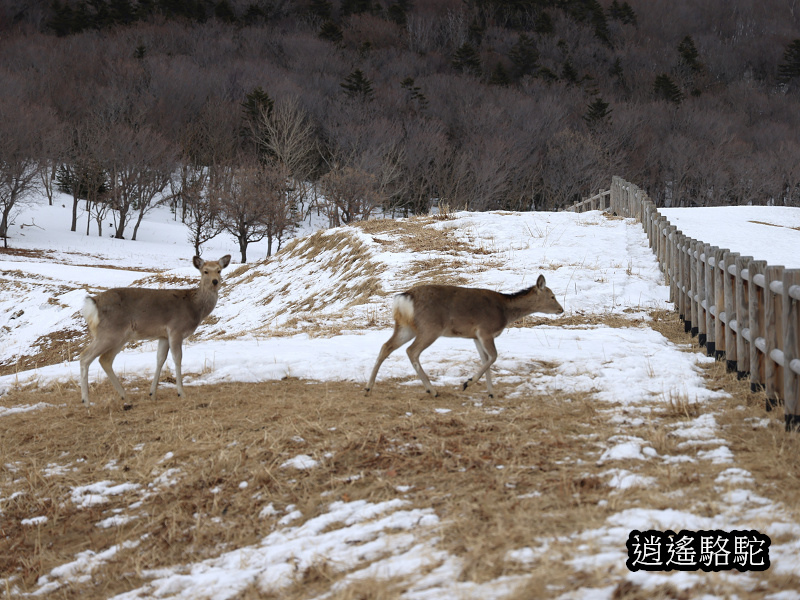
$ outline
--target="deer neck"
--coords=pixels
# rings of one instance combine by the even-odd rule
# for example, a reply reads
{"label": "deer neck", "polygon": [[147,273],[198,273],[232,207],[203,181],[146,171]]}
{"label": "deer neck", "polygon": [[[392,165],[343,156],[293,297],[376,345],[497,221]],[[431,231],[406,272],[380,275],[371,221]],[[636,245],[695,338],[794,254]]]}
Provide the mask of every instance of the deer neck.
{"label": "deer neck", "polygon": [[192,302],[200,317],[201,321],[207,317],[214,309],[218,298],[218,290],[209,283],[208,285],[202,284],[194,290],[192,297]]}
{"label": "deer neck", "polygon": [[537,307],[537,293],[532,291],[530,293],[510,299],[505,308],[505,315],[509,324],[536,311]]}

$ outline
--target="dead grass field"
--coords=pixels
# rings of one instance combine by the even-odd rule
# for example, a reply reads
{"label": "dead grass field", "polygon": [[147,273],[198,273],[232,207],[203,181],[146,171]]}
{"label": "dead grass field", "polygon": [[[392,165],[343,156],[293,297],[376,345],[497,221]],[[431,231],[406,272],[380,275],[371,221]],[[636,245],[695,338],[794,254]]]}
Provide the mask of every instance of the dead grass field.
{"label": "dead grass field", "polygon": [[[6,500],[0,507],[0,572],[23,592],[36,590],[38,578],[88,550],[98,552],[128,540],[140,540],[138,547],[121,550],[80,584],[72,580],[47,597],[88,600],[105,598],[143,585],[143,570],[195,562],[234,548],[254,544],[276,528],[276,518],[257,517],[267,501],[280,510],[294,504],[307,520],[324,512],[331,501],[364,499],[374,502],[403,497],[415,507],[432,508],[441,520],[438,547],[463,559],[462,581],[484,582],[505,575],[525,575],[525,583],[512,598],[552,598],[582,587],[616,586],[612,597],[621,600],[694,597],[708,593],[754,600],[769,592],[800,588],[800,575],[750,574],[759,582],[750,593],[710,574],[704,584],[684,592],[667,585],[648,591],[622,579],[624,564],[612,572],[577,571],[566,561],[578,552],[578,534],[602,526],[609,516],[630,507],[687,508],[708,516],[717,514],[720,491],[715,477],[728,466],[705,461],[668,464],[650,460],[626,466],[657,482],[652,486],[613,490],[597,461],[606,440],[622,431],[649,440],[661,456],[677,451],[670,426],[713,410],[740,468],[750,471],[758,491],[783,505],[797,523],[800,518],[800,436],[785,435],[777,414],[767,427],[752,424],[765,416],[763,398],[716,364],[704,370],[709,387],[729,391],[733,398],[697,405],[667,398],[642,425],[610,421],[625,408],[596,403],[590,393],[515,396],[511,385],[498,381],[499,399],[486,400],[479,385],[475,391],[440,390],[441,396],[432,400],[409,374],[410,385],[385,379],[368,398],[356,383],[321,383],[293,379],[255,384],[226,384],[190,388],[184,400],[167,387],[156,401],[149,398],[147,381],[127,380],[132,410],[123,410],[119,401],[83,407],[75,384],[12,392],[0,398],[0,407],[46,402],[50,408],[2,416],[0,487]],[[274,597],[249,587],[239,598],[313,598],[347,576],[323,562],[297,574],[295,584]],[[98,482],[139,484],[140,503],[132,508],[130,497],[110,496],[108,503],[80,508],[70,499],[76,488]],[[333,595],[338,599],[397,599],[404,590],[402,579],[358,581]],[[506,552],[545,540],[553,540],[551,552],[529,565],[509,561]],[[674,313],[654,313],[653,327],[678,344],[690,341]],[[320,461],[319,467],[303,471],[281,468],[282,463],[301,453]],[[119,511],[133,518],[119,525],[102,529],[96,524]],[[112,398],[112,390],[106,381],[93,387],[92,398]],[[44,524],[22,526],[22,519],[47,516]],[[171,483],[152,488],[159,476]]]}

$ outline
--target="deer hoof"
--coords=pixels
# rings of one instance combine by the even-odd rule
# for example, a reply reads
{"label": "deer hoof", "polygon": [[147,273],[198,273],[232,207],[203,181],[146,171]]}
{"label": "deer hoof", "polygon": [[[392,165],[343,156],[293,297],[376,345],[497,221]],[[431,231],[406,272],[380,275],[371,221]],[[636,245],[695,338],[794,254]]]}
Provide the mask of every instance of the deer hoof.
{"label": "deer hoof", "polygon": [[462,390],[466,390],[472,381],[472,378],[469,379],[463,383],[463,385]]}
{"label": "deer hoof", "polygon": [[490,393],[489,392],[488,397],[493,399],[494,398],[494,394]]}

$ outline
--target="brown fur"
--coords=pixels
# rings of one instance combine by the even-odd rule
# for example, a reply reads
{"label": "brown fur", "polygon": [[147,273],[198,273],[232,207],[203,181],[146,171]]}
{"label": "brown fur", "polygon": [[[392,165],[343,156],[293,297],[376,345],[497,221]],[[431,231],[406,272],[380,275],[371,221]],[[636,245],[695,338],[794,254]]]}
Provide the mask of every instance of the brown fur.
{"label": "brown fur", "polygon": [[222,269],[230,263],[230,256],[226,255],[218,261],[206,261],[194,256],[193,263],[201,273],[201,279],[197,288],[183,289],[112,288],[94,297],[87,297],[82,313],[87,322],[93,341],[81,355],[81,383],[82,401],[88,404],[88,368],[97,357],[115,389],[124,401],[125,393],[112,368],[113,359],[129,341],[159,339],[156,370],[150,393],[155,395],[161,370],[166,359],[167,351],[171,351],[175,365],[178,394],[183,396],[181,365],[183,340],[194,332],[199,325],[213,310],[217,301]]}
{"label": "brown fur", "polygon": [[504,294],[491,290],[442,285],[424,285],[418,286],[396,296],[394,306],[395,329],[393,335],[382,347],[366,389],[367,394],[373,386],[382,362],[395,350],[410,340],[414,340],[407,350],[411,363],[428,392],[436,395],[425,372],[419,362],[419,354],[441,336],[473,339],[483,362],[477,373],[463,384],[463,389],[486,373],[488,393],[493,396],[490,368],[497,358],[494,340],[509,324],[524,316],[536,312],[555,314],[562,313],[563,309],[550,289],[546,287],[544,275],[539,275],[536,285],[513,294]]}

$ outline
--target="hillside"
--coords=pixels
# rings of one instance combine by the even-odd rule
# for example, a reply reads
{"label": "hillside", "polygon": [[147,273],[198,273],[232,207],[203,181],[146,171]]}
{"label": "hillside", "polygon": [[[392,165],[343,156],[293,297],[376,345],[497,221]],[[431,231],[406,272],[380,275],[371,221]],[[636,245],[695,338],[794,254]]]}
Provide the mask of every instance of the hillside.
{"label": "hillside", "polygon": [[[13,0],[0,7],[0,114],[0,162],[8,181],[19,182],[17,197],[0,191],[0,236],[4,236],[6,210],[39,182],[89,200],[96,212],[126,214],[114,221],[116,238],[131,237],[137,209],[163,192],[181,213],[214,209],[230,231],[252,190],[273,190],[258,205],[272,235],[297,219],[296,206],[319,201],[334,225],[361,219],[379,207],[406,215],[425,214],[434,203],[467,210],[558,210],[597,190],[616,171],[639,183],[659,206],[798,205],[800,186],[796,161],[800,81],[800,10],[783,0],[690,1],[500,0],[373,1],[161,0]],[[220,206],[204,206],[202,191],[212,185]]]}
{"label": "hillside", "polygon": [[[218,307],[183,350],[187,398],[177,398],[169,371],[164,374],[157,400],[146,395],[156,353],[152,342],[125,349],[114,363],[129,394],[130,410],[124,410],[95,362],[90,372],[92,405],[80,405],[75,356],[86,336],[77,312],[86,291],[120,284],[191,285],[190,246],[167,210],[151,212],[139,242],[63,233],[58,207],[41,202],[20,217],[28,226],[15,239],[15,252],[2,254],[0,391],[0,514],[6,552],[0,553],[1,587],[14,597],[32,593],[72,598],[586,598],[693,597],[785,600],[799,597],[800,474],[795,467],[799,441],[763,410],[763,400],[695,348],[667,303],[667,290],[638,223],[597,213],[456,213],[405,220],[377,220],[303,235],[269,258],[228,267]],[[459,385],[476,367],[477,353],[469,340],[440,339],[421,356],[440,397],[426,395],[402,350],[389,357],[369,398],[362,389],[381,344],[390,336],[391,295],[419,281],[444,281],[511,291],[530,285],[541,272],[567,311],[562,317],[531,315],[498,338],[497,398],[487,398],[483,381],[463,392]],[[629,533],[648,530],[757,530],[770,536],[770,569],[763,571],[630,572],[625,565]],[[220,238],[206,250],[210,258],[231,251]]]}

